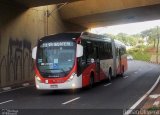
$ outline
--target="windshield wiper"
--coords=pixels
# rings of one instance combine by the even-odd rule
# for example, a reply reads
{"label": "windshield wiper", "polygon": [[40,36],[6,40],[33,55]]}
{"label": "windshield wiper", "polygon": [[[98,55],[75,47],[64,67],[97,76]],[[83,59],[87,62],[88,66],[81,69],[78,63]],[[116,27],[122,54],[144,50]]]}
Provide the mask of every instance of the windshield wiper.
{"label": "windshield wiper", "polygon": [[44,76],[48,76],[52,74],[52,73],[45,72],[41,72]]}
{"label": "windshield wiper", "polygon": [[67,74],[67,72],[62,68],[59,69],[64,73],[65,73],[66,76]]}
{"label": "windshield wiper", "polygon": [[64,73],[65,73],[66,76],[67,74],[67,73],[63,68],[60,68],[56,69],[46,69],[49,70],[60,70]]}

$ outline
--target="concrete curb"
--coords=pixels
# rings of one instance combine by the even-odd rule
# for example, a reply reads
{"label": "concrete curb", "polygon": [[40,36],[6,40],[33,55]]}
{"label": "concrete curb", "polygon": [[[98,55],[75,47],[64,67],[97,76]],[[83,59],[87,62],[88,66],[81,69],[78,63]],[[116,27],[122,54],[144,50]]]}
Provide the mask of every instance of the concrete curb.
{"label": "concrete curb", "polygon": [[137,106],[138,108],[145,100],[146,102],[147,97],[155,90],[160,82],[160,74],[159,76],[154,84],[150,89],[150,90],[143,95],[134,105],[130,107],[130,109],[125,112],[124,115],[130,115],[131,114],[133,110],[137,108],[138,110]]}
{"label": "concrete curb", "polygon": [[129,60],[132,61],[138,61],[145,62],[153,64],[160,65],[160,62],[158,63],[150,61],[137,60]]}
{"label": "concrete curb", "polygon": [[34,85],[34,81],[28,81],[30,82],[25,82],[14,85],[4,87],[0,88],[0,93],[3,92],[5,92],[17,89],[25,87],[28,87]]}
{"label": "concrete curb", "polygon": [[150,63],[160,65],[160,63],[152,62],[153,61],[148,61],[148,63]]}

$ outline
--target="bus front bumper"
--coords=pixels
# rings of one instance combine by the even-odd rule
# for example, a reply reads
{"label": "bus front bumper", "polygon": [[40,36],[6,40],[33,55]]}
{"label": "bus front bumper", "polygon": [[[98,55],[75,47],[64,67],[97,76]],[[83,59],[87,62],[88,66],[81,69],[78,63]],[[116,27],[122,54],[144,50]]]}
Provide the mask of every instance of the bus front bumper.
{"label": "bus front bumper", "polygon": [[82,75],[78,76],[80,77],[75,76],[72,80],[68,81],[67,81],[63,83],[52,84],[42,83],[36,79],[36,76],[35,78],[36,88],[39,90],[58,90],[71,89],[75,89],[82,88]]}

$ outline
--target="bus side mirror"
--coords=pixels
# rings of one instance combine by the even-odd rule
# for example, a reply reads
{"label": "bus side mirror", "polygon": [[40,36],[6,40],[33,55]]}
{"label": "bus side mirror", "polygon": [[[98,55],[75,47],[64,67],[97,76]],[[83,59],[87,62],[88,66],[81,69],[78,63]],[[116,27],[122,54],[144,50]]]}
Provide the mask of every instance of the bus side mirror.
{"label": "bus side mirror", "polygon": [[35,61],[36,58],[37,50],[37,46],[33,48],[32,51],[32,57]]}
{"label": "bus side mirror", "polygon": [[83,46],[79,44],[77,44],[77,46],[76,57],[82,57],[83,55]]}

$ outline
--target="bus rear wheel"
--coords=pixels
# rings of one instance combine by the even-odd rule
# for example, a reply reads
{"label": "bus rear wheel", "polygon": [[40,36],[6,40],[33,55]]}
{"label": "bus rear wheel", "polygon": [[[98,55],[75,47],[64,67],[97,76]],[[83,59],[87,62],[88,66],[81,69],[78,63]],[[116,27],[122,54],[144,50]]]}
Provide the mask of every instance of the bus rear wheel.
{"label": "bus rear wheel", "polygon": [[94,84],[94,74],[91,74],[89,84],[89,88],[92,88]]}
{"label": "bus rear wheel", "polygon": [[112,69],[110,67],[108,75],[108,82],[111,82],[112,74]]}
{"label": "bus rear wheel", "polygon": [[122,78],[124,75],[124,66],[122,66],[122,71],[120,75]]}

